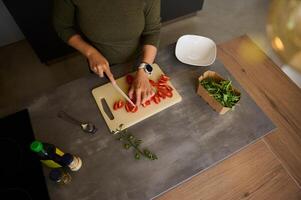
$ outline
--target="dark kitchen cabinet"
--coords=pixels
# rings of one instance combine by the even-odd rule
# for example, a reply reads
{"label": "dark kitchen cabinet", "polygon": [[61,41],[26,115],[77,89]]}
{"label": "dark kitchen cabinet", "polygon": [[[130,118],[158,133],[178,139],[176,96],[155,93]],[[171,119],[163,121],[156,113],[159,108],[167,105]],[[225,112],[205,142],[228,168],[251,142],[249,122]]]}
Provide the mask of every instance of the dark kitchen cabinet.
{"label": "dark kitchen cabinet", "polygon": [[[51,19],[51,14],[52,0],[28,0],[24,1],[20,0],[3,0],[4,3],[20,28],[28,41],[39,58],[41,62],[46,63],[50,61],[64,56],[74,51],[74,50],[60,40],[56,34],[52,26]],[[161,14],[163,22],[195,12],[201,9],[203,4],[203,0],[161,0]]]}

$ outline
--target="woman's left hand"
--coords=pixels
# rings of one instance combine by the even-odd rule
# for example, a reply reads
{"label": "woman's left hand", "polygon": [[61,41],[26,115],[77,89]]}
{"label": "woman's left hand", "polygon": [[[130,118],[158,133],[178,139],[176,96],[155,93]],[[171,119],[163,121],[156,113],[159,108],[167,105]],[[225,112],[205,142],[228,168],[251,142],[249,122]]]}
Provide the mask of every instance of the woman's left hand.
{"label": "woman's left hand", "polygon": [[138,69],[138,70],[135,77],[129,92],[129,96],[132,100],[134,96],[136,100],[136,106],[138,106],[141,104],[145,103],[145,101],[149,100],[154,94],[154,92],[150,83],[147,75],[144,71],[144,69]]}

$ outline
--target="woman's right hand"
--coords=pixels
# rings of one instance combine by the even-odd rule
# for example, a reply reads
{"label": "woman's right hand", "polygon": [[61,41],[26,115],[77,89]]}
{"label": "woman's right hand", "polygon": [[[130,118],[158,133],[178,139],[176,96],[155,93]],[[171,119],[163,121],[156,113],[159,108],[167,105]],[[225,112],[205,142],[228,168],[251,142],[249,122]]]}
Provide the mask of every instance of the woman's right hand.
{"label": "woman's right hand", "polygon": [[113,75],[110,70],[109,62],[107,60],[102,54],[97,51],[93,51],[95,52],[90,53],[87,57],[89,64],[90,68],[93,72],[101,77],[104,77],[104,73],[106,74],[109,79],[112,83],[115,83],[115,80]]}

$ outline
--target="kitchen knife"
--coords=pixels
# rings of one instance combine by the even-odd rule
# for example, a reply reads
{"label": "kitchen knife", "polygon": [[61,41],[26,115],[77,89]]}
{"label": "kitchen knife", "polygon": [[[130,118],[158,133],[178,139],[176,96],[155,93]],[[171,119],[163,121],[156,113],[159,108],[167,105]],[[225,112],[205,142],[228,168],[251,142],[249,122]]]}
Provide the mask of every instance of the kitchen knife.
{"label": "kitchen knife", "polygon": [[107,74],[104,73],[104,75],[111,83],[116,90],[128,101],[131,105],[135,107],[136,106],[132,101],[120,88],[117,84],[116,81],[112,82],[107,75]]}
{"label": "kitchen knife", "polygon": [[136,107],[134,106],[136,106],[132,101],[120,88],[115,81],[113,84],[112,82],[113,87],[125,98],[128,102],[132,104],[132,106]]}

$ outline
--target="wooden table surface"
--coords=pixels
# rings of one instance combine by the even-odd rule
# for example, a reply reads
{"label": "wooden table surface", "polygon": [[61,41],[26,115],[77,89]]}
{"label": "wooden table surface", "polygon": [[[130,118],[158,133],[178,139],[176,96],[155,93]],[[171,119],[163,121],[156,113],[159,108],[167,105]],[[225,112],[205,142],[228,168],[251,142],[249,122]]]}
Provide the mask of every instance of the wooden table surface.
{"label": "wooden table surface", "polygon": [[210,199],[214,200],[227,199],[270,199],[274,200],[278,199],[297,200],[301,200],[301,95],[301,91],[261,49],[254,44],[249,37],[245,35],[222,44],[218,45],[218,57],[229,71],[244,88],[255,101],[277,126],[277,130],[255,143],[229,158],[209,169],[161,196],[159,199],[186,200],[196,199],[205,200]]}

